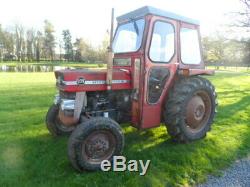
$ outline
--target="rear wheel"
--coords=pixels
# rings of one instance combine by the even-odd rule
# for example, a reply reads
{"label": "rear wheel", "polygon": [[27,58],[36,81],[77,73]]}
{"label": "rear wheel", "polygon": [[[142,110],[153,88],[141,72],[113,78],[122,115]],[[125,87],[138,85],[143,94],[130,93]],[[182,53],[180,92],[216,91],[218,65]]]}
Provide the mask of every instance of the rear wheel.
{"label": "rear wheel", "polygon": [[164,112],[165,121],[168,132],[172,138],[176,141],[181,142],[186,142],[194,140],[200,139],[206,136],[207,131],[209,131],[214,118],[217,104],[216,99],[217,96],[214,87],[208,80],[201,77],[190,77],[188,78],[183,78],[178,81],[170,93],[165,108],[165,114]]}
{"label": "rear wheel", "polygon": [[52,105],[49,109],[46,116],[46,122],[47,128],[52,135],[54,136],[67,135],[71,134],[71,133],[75,128],[75,126],[67,126],[63,124],[60,120],[58,114],[59,116],[59,106],[57,105]]}
{"label": "rear wheel", "polygon": [[117,123],[111,119],[102,117],[96,117],[89,120],[78,125],[71,135],[69,139],[68,146],[68,156],[70,161],[74,168],[80,171],[84,170],[96,170],[100,169],[101,162],[104,160],[112,161],[114,155],[120,155],[123,149],[124,143],[124,136],[121,128],[118,123]]}

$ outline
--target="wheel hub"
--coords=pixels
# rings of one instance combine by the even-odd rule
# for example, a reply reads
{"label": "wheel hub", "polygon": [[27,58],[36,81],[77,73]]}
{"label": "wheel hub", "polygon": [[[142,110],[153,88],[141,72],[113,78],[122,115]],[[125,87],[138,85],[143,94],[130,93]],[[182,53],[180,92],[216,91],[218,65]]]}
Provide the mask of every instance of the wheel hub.
{"label": "wheel hub", "polygon": [[102,130],[90,134],[83,143],[83,155],[92,163],[99,163],[103,160],[106,159],[108,160],[112,155],[115,149],[115,138],[113,134],[108,131]]}
{"label": "wheel hub", "polygon": [[197,96],[193,96],[191,100],[188,102],[187,109],[187,113],[186,120],[188,124],[191,128],[195,129],[199,127],[200,123],[204,117],[205,115],[205,104],[203,100],[200,96],[196,95]]}
{"label": "wheel hub", "polygon": [[200,120],[204,115],[205,110],[204,109],[204,105],[199,105],[195,110],[194,115],[197,120]]}
{"label": "wheel hub", "polygon": [[109,143],[107,139],[100,137],[98,137],[98,138],[90,142],[91,143],[87,146],[87,150],[86,150],[88,155],[93,158],[97,158],[104,154],[105,154],[105,153],[109,148]]}

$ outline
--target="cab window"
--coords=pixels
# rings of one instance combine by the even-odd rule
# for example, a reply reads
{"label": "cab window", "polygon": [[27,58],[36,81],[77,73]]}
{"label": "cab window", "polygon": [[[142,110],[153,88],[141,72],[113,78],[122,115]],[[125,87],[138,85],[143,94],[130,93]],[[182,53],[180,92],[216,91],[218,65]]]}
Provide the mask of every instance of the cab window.
{"label": "cab window", "polygon": [[153,35],[152,36],[151,43],[150,47],[149,54],[150,59],[154,62],[157,62],[168,63],[171,59],[174,54],[175,50],[175,43],[174,28],[172,24],[165,22],[160,21],[156,21],[154,25]]}
{"label": "cab window", "polygon": [[198,31],[194,29],[186,28],[181,28],[180,35],[181,53],[181,57],[182,63],[187,64],[200,64],[201,60],[200,47],[199,42]]}

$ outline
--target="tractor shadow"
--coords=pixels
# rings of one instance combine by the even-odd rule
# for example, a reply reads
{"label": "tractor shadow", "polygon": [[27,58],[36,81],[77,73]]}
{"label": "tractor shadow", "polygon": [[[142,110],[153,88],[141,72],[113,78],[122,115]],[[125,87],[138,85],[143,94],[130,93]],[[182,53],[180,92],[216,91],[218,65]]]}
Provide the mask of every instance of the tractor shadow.
{"label": "tractor shadow", "polygon": [[[219,105],[217,108],[217,112],[218,112],[215,119],[215,122],[217,122],[221,125],[231,125],[233,124],[224,123],[226,122],[233,118],[235,119],[237,118],[238,120],[236,121],[234,120],[236,123],[241,122],[249,123],[249,117],[250,119],[249,111],[247,112],[247,107],[249,107],[250,105],[250,95],[248,95],[243,97],[237,102],[236,102],[222,106]],[[248,118],[248,121],[243,118],[239,117],[242,115],[236,115],[241,112],[242,112],[246,113],[246,118]]]}

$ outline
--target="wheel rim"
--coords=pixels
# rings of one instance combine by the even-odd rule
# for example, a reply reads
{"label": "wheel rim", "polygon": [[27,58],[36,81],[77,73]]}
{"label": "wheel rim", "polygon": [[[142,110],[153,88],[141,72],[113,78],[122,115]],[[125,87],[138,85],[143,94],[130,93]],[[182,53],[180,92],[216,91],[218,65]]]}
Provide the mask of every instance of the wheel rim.
{"label": "wheel rim", "polygon": [[82,152],[84,159],[85,157],[87,161],[92,164],[99,164],[104,160],[109,160],[113,154],[115,150],[116,144],[115,138],[113,134],[109,131],[105,130],[98,130],[98,131],[90,133],[84,141],[83,140],[82,147]]}
{"label": "wheel rim", "polygon": [[212,106],[211,104],[211,100],[207,92],[203,91],[199,91],[190,99],[187,105],[186,111],[186,124],[191,131],[196,132],[204,128],[206,125],[208,121],[211,114],[211,110]]}

